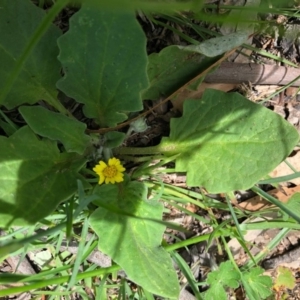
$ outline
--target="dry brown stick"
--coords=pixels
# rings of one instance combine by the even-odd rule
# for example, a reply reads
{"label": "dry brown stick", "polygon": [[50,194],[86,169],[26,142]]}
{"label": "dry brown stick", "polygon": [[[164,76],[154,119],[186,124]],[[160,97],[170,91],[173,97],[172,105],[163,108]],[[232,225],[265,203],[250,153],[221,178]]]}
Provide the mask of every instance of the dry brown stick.
{"label": "dry brown stick", "polygon": [[208,83],[228,83],[237,84],[241,83],[250,82],[253,84],[268,85],[285,85],[289,83],[299,77],[299,79],[294,82],[291,86],[300,86],[300,69],[290,67],[270,65],[249,64],[243,63],[237,63],[223,62],[217,70],[212,73],[207,75],[204,81]]}

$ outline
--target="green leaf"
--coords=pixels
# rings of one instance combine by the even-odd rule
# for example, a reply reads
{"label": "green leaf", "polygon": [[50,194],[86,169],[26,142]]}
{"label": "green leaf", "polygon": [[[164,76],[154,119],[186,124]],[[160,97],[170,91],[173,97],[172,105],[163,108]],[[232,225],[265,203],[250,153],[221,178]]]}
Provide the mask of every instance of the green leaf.
{"label": "green leaf", "polygon": [[258,267],[254,268],[251,268],[249,272],[245,273],[243,273],[243,280],[247,281],[252,291],[251,291],[254,296],[254,299],[265,299],[270,295],[272,294],[271,287],[272,289],[272,281],[271,277],[263,275],[262,275],[264,271],[262,268]]}
{"label": "green leaf", "polygon": [[238,281],[240,278],[239,272],[235,269],[233,265],[230,261],[226,261],[226,262],[221,263],[219,269],[212,272],[208,274],[207,281],[207,283],[212,284],[210,285],[220,284],[225,287],[237,288],[239,286],[239,282]]}
{"label": "green leaf", "polygon": [[49,140],[39,140],[29,127],[25,126],[20,129],[9,138],[4,137],[0,137],[0,167],[1,171],[0,176],[0,227],[8,227],[14,225],[22,226],[34,224],[51,213],[59,203],[67,199],[76,192],[77,188],[76,180],[80,177],[77,170],[86,162],[75,154],[60,154],[56,144]]}
{"label": "green leaf", "polygon": [[[58,50],[56,40],[61,34],[59,29],[52,25],[39,42],[24,65],[22,71],[2,104],[10,109],[21,104],[26,103],[32,104],[42,99],[51,103],[56,99],[57,91],[55,84],[60,77],[60,72],[61,66],[57,60]],[[45,11],[36,7],[30,0],[0,0],[0,66],[0,90],[3,89],[5,83],[27,43],[29,39],[45,15]]]}
{"label": "green leaf", "polygon": [[111,131],[113,132],[108,132],[104,134],[105,144],[106,147],[111,148],[115,148],[121,145],[123,142],[126,136],[125,133],[121,132]]}
{"label": "green leaf", "polygon": [[147,200],[147,188],[143,183],[135,182],[125,182],[124,184],[118,185],[105,185],[97,187],[94,192],[100,198],[94,203],[100,206],[90,217],[90,225],[99,237],[99,249],[110,257],[124,269],[130,280],[135,282],[151,293],[165,297],[178,299],[179,289],[177,277],[169,255],[161,245],[162,238],[165,228],[162,224],[156,221],[161,221],[163,206],[159,203],[155,201]]}
{"label": "green leaf", "polygon": [[192,186],[203,186],[211,192],[216,193],[249,188],[278,165],[288,155],[299,140],[299,134],[293,127],[280,116],[258,104],[253,103],[237,93],[225,93],[215,90],[206,90],[201,100],[187,100],[184,104],[183,117],[171,120],[171,133],[169,138],[164,138],[158,147],[158,151],[170,155],[181,154],[176,160],[176,172],[187,172],[187,185]]}
{"label": "green leaf", "polygon": [[72,119],[59,113],[52,112],[42,107],[38,106],[28,107],[30,106],[24,106],[19,108],[20,112],[27,123],[34,132],[44,137],[54,140],[60,141],[68,152],[76,152],[82,155],[84,151],[89,145],[90,138],[85,133],[86,128],[86,124],[83,123],[75,119]]}
{"label": "green leaf", "polygon": [[148,80],[146,72],[147,61],[146,48],[146,38],[135,17],[135,13],[123,12],[113,12],[83,5],[79,12],[71,17],[69,31],[58,40],[60,51],[59,59],[63,65],[65,76],[57,84],[58,88],[77,101],[84,104],[84,112],[87,117],[96,119],[100,126],[113,126],[127,119],[125,112],[131,112],[141,110],[142,106],[140,91],[148,86]]}
{"label": "green leaf", "polygon": [[300,215],[300,193],[294,193],[289,199],[287,203],[285,203],[285,206],[292,211],[297,214]]}
{"label": "green leaf", "polygon": [[[300,215],[300,193],[296,193],[292,195],[286,203],[280,205],[284,205],[284,207],[290,211],[290,212],[295,213],[296,217]],[[289,212],[281,210],[280,213],[281,214],[284,221],[288,221],[289,217],[292,215],[287,213]]]}
{"label": "green leaf", "polygon": [[226,261],[226,262],[221,263],[219,269],[212,272],[208,274],[207,279],[207,283],[211,285],[210,286],[209,290],[205,293],[205,299],[209,300],[212,299],[216,299],[225,300],[227,299],[227,295],[225,291],[225,288],[229,287],[233,288],[237,288],[239,285],[240,276],[239,272],[235,269],[233,265],[230,261]]}
{"label": "green leaf", "polygon": [[220,300],[227,300],[227,294],[225,290],[224,289],[221,284],[216,284],[212,286],[211,286],[205,294],[204,299],[207,300],[217,299]]}
{"label": "green leaf", "polygon": [[275,282],[274,287],[277,291],[282,290],[282,288],[287,289],[294,289],[296,283],[295,281],[295,277],[292,271],[288,268],[281,266],[280,265],[277,269],[277,274]]}
{"label": "green leaf", "polygon": [[208,57],[214,57],[223,54],[223,53],[241,45],[247,41],[249,37],[249,33],[243,31],[239,31],[227,35],[213,38],[207,40],[203,42],[198,45],[180,46],[177,46],[181,49],[185,51],[195,52],[201,54],[202,54]]}
{"label": "green leaf", "polygon": [[196,53],[190,53],[189,51],[185,51],[176,46],[170,46],[165,48],[159,53],[154,53],[149,56],[148,74],[150,82],[150,86],[142,93],[143,99],[156,100],[163,96],[168,96],[196,76],[209,67],[216,59],[207,58],[203,55]]}
{"label": "green leaf", "polygon": [[10,124],[7,122],[1,119],[1,116],[0,118],[0,128],[2,128],[2,129],[7,136],[9,136],[13,134],[16,130],[16,128],[11,124]]}

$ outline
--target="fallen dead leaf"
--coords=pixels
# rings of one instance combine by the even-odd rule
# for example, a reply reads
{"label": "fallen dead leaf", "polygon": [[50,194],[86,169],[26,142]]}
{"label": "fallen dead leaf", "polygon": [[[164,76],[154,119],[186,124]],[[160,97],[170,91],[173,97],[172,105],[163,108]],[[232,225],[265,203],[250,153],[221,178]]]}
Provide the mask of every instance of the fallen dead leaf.
{"label": "fallen dead leaf", "polygon": [[[237,205],[239,208],[244,209],[250,211],[256,211],[268,208],[272,206],[272,204],[266,200],[259,196],[255,196],[255,197],[249,199]],[[300,192],[300,185],[297,186],[292,188],[283,187],[280,189],[275,189],[267,193],[271,195],[276,198],[280,201],[284,203],[286,203],[293,194],[297,192]]]}

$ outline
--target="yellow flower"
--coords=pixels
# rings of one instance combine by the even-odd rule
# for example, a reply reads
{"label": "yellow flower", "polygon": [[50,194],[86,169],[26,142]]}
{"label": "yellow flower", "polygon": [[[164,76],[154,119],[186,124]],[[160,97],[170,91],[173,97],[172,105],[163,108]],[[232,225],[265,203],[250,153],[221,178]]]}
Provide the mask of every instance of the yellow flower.
{"label": "yellow flower", "polygon": [[104,161],[99,161],[99,165],[98,163],[93,169],[99,176],[99,182],[97,183],[101,184],[105,181],[106,184],[111,183],[113,184],[117,182],[121,182],[125,179],[123,177],[124,175],[125,174],[121,173],[125,171],[125,169],[122,165],[119,159],[115,158],[110,158],[108,162],[108,166]]}

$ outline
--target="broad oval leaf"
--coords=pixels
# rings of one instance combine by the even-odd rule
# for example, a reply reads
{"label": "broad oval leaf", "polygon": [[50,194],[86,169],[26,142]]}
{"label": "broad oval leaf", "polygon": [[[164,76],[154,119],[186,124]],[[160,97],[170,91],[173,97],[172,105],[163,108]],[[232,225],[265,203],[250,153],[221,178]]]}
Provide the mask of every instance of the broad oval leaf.
{"label": "broad oval leaf", "polygon": [[89,146],[90,138],[89,136],[85,134],[86,124],[61,114],[61,113],[52,112],[42,107],[38,106],[24,106],[19,108],[20,112],[27,123],[34,132],[44,137],[62,142],[67,152],[76,152],[83,155],[84,150]]}
{"label": "broad oval leaf", "polygon": [[172,265],[170,256],[161,245],[163,235],[165,228],[159,221],[161,220],[163,208],[161,204],[155,201],[147,200],[147,188],[143,183],[135,182],[128,182],[121,185],[106,185],[95,188],[95,193],[100,198],[94,202],[100,206],[90,217],[90,225],[99,237],[99,249],[110,257],[124,269],[130,280],[134,281],[148,291],[164,297],[178,299],[179,287],[176,273]]}
{"label": "broad oval leaf", "polygon": [[187,185],[192,186],[204,186],[210,192],[217,193],[249,188],[278,165],[284,159],[288,156],[299,140],[299,134],[293,127],[280,116],[260,105],[254,103],[236,93],[225,93],[215,90],[206,90],[202,99],[185,101],[183,117],[171,120],[171,133],[169,138],[163,138],[158,150],[168,155],[181,154],[176,160],[176,172],[187,172]]}
{"label": "broad oval leaf", "polygon": [[[42,99],[51,103],[56,101],[57,90],[56,83],[60,76],[61,64],[57,61],[58,49],[56,40],[61,34],[60,30],[52,25],[41,39],[25,63],[20,74],[2,104],[10,109],[21,104],[26,103],[32,104]],[[2,90],[7,78],[11,75],[11,71],[14,67],[16,62],[25,48],[30,38],[43,18],[47,14],[43,10],[34,5],[30,0],[0,0],[0,66],[0,90]]]}
{"label": "broad oval leaf", "polygon": [[60,154],[56,144],[49,140],[39,140],[29,127],[25,126],[20,129],[9,138],[4,137],[0,137],[0,167],[1,171],[0,176],[0,227],[9,227],[13,225],[21,226],[34,224],[51,213],[59,203],[68,198],[77,191],[77,187],[76,180],[80,177],[77,171],[86,161],[77,155],[73,154]]}
{"label": "broad oval leaf", "polygon": [[142,109],[142,103],[140,95],[141,90],[147,87],[148,81],[146,70],[147,63],[146,46],[146,38],[135,17],[134,13],[124,12],[113,12],[93,7],[83,4],[82,8],[70,20],[70,30],[58,40],[60,51],[59,59],[63,66],[66,75],[57,83],[57,87],[66,94],[84,105],[84,112],[87,117],[94,118],[100,126],[113,126],[127,119],[125,112],[138,111]]}
{"label": "broad oval leaf", "polygon": [[208,58],[201,54],[182,50],[177,46],[170,46],[165,48],[159,53],[154,53],[149,56],[149,64],[147,70],[150,82],[150,86],[144,90],[142,95],[144,99],[157,100],[161,97],[169,96],[169,95],[188,82],[203,71],[207,69],[216,59]]}

